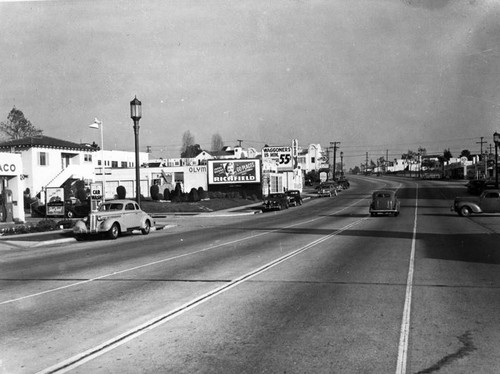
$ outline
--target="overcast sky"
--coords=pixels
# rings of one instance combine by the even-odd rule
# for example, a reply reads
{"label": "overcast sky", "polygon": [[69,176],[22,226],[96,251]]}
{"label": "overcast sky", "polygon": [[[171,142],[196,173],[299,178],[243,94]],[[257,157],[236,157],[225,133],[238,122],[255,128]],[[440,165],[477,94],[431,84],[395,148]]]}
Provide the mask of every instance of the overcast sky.
{"label": "overcast sky", "polygon": [[389,160],[422,146],[432,153],[441,153],[448,147],[456,157],[463,148],[479,153],[481,136],[490,145],[493,132],[500,129],[500,2],[496,0],[190,0],[167,1],[74,0],[70,1],[0,1],[0,121],[4,121],[14,106],[47,135],[76,142],[100,141],[100,132],[87,127],[96,117],[104,122],[104,149],[134,150],[134,139],[128,103],[136,96],[143,103],[143,117],[140,122],[140,150],[151,145],[152,157],[178,157],[183,133],[188,129],[203,149],[210,149],[212,135],[219,132],[226,145],[235,146],[240,138],[244,146],[289,145],[295,137],[301,146],[316,143],[326,146],[338,141],[348,168],[364,161],[366,151],[373,161],[389,152]]}

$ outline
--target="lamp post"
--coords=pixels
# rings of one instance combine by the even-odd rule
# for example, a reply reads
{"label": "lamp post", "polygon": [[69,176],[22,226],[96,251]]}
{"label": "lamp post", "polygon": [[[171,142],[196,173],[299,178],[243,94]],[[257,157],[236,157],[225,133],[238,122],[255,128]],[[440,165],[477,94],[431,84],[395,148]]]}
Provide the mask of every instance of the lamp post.
{"label": "lamp post", "polygon": [[135,97],[130,103],[130,109],[131,117],[134,123],[135,145],[135,154],[136,188],[136,200],[140,207],[140,173],[139,150],[139,121],[142,116],[142,105],[140,101]]}
{"label": "lamp post", "polygon": [[498,147],[500,140],[500,133],[496,132],[493,135],[493,137],[495,145],[495,188],[498,189],[499,187],[498,168]]}
{"label": "lamp post", "polygon": [[105,171],[104,162],[104,158],[103,131],[103,122],[95,118],[93,123],[88,126],[91,128],[96,129],[100,129],[101,135],[101,142],[100,146],[101,154],[101,164],[102,184],[102,201],[104,204],[105,200]]}

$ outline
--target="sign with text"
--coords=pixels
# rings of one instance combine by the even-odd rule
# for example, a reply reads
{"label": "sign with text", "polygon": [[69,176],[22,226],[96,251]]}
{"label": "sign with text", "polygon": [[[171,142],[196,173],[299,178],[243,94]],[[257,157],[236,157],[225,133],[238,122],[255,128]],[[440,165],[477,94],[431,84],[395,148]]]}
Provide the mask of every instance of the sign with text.
{"label": "sign with text", "polygon": [[64,216],[64,188],[56,187],[47,187],[45,193],[46,191],[46,216]]}
{"label": "sign with text", "polygon": [[292,157],[292,146],[278,146],[276,147],[264,147],[262,150],[262,156],[263,162],[272,162],[276,163],[278,171],[292,171],[294,167]]}
{"label": "sign with text", "polygon": [[102,183],[91,183],[90,186],[91,198],[95,200],[99,200],[102,199],[103,195],[103,192]]}
{"label": "sign with text", "polygon": [[224,160],[207,160],[208,174],[208,184],[237,184],[260,183],[261,179],[260,160],[252,159],[228,159]]}

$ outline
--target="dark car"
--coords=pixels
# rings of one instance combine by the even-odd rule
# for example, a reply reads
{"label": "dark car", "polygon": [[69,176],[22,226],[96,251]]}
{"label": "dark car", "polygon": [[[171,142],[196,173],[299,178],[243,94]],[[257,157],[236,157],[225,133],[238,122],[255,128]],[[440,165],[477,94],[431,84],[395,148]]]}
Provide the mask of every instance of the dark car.
{"label": "dark car", "polygon": [[303,201],[299,190],[289,190],[285,192],[285,193],[288,198],[289,207],[290,206],[295,206],[302,205],[302,203]]}
{"label": "dark car", "polygon": [[483,180],[470,180],[465,186],[467,187],[467,191],[471,194],[476,195],[480,195],[484,190],[491,189],[495,188],[495,182],[491,181]]}
{"label": "dark car", "polygon": [[262,210],[265,211],[275,210],[288,209],[289,205],[288,198],[284,193],[272,193],[268,195],[263,204]]}
{"label": "dark car", "polygon": [[491,190],[483,191],[479,197],[456,197],[452,206],[451,210],[457,213],[461,216],[466,217],[472,214],[491,213],[500,213],[500,190]]}
{"label": "dark car", "polygon": [[369,211],[372,217],[379,214],[391,214],[395,216],[399,216],[400,203],[396,196],[395,192],[391,190],[378,190],[372,193],[372,200],[370,204]]}

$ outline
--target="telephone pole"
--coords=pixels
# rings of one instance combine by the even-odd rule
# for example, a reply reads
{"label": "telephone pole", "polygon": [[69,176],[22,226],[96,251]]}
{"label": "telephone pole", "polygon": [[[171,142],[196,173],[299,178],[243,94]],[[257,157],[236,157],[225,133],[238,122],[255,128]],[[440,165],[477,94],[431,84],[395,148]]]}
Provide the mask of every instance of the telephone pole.
{"label": "telephone pole", "polygon": [[[482,139],[484,139],[484,137],[480,137],[480,142],[476,142],[476,144],[480,144],[480,156],[483,162],[484,171],[484,175],[486,175],[486,157],[484,157],[483,152],[483,144],[484,144],[488,143]],[[480,175],[475,176],[478,178],[479,176]]]}
{"label": "telephone pole", "polygon": [[333,146],[333,172],[332,179],[335,180],[336,172],[336,152],[339,144],[340,146],[341,142],[330,142],[330,145]]}

